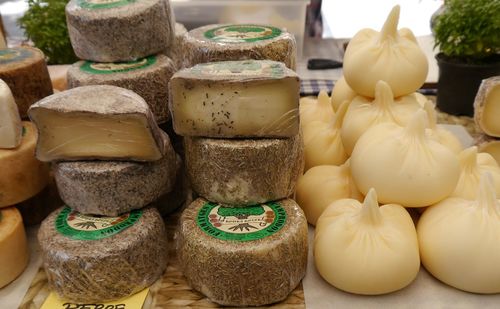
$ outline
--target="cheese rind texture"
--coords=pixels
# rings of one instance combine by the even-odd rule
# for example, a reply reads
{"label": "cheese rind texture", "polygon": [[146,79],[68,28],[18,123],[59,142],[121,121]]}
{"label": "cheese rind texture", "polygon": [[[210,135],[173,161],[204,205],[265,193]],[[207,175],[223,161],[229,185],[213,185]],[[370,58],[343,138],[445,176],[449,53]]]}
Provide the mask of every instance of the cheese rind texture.
{"label": "cheese rind texture", "polygon": [[284,30],[272,26],[251,24],[213,24],[197,28],[190,31],[184,36],[184,45],[185,61],[183,67],[190,67],[200,63],[212,62],[230,60],[243,60],[247,59],[264,60],[270,60],[282,62],[290,69],[295,70],[297,50],[295,38],[292,34]]}
{"label": "cheese rind texture", "polygon": [[98,62],[130,61],[159,53],[172,44],[174,39],[174,24],[169,1],[157,0],[127,1],[114,1],[107,5],[110,7],[95,7],[100,5],[107,6],[105,2],[96,4],[89,0],[71,0],[66,6],[66,18],[70,40],[74,51],[78,58]]}
{"label": "cheese rind texture", "polygon": [[298,177],[302,174],[304,165],[302,136],[298,134],[294,137],[285,139],[248,139],[234,140],[185,137],[185,157],[188,176],[193,189],[196,193],[211,201],[241,207],[289,197],[293,194]]}
{"label": "cheese rind texture", "polygon": [[21,120],[16,103],[15,102],[11,91],[8,85],[4,81],[0,79],[0,149],[16,148],[20,145],[22,137],[22,127]]}
{"label": "cheese rind texture", "polygon": [[[50,288],[62,298],[75,302],[103,302],[115,300],[129,296],[149,286],[160,278],[167,266],[168,250],[165,228],[162,218],[155,208],[146,208],[134,211],[135,215],[117,217],[98,217],[93,221],[89,220],[68,208],[63,207],[55,211],[42,222],[38,235],[38,239],[41,249],[44,268],[47,275]],[[68,231],[82,235],[88,235],[93,232],[110,231],[98,222],[109,221],[109,218],[120,220],[124,224],[129,224],[127,228],[121,228],[118,221],[110,222],[111,226],[122,230],[108,237],[92,240],[84,240],[71,238]],[[56,222],[65,228],[65,235],[56,226]],[[71,222],[81,223],[80,227]]]}
{"label": "cheese rind texture", "polygon": [[[190,286],[218,304],[230,306],[256,306],[270,304],[283,300],[293,291],[305,274],[307,259],[307,222],[302,211],[293,200],[289,199],[254,206],[250,208],[233,208],[221,207],[217,204],[210,204],[207,200],[199,198],[186,208],[181,216],[177,233],[177,251],[182,270]],[[220,237],[209,235],[210,230],[219,233]],[[210,218],[207,225],[200,226],[201,221]],[[210,214],[201,215],[207,208],[211,209]],[[245,237],[246,241],[238,240]]]}
{"label": "cheese rind texture", "polygon": [[14,207],[9,207],[0,209],[0,288],[4,287],[17,278],[25,269],[28,263],[29,255],[26,236],[21,215],[19,211]]}
{"label": "cheese rind texture", "polygon": [[165,54],[169,56],[173,60],[175,64],[177,69],[182,69],[184,64],[184,41],[186,33],[188,32],[184,25],[176,22],[174,27],[175,29],[175,35],[173,44],[168,48],[166,49]]}
{"label": "cheese rind texture", "polygon": [[496,76],[483,80],[477,93],[474,103],[474,119],[476,124],[485,134],[495,137],[500,137],[500,76]]}
{"label": "cheese rind texture", "polygon": [[150,161],[159,160],[165,152],[161,133],[147,104],[140,96],[129,90],[114,86],[101,85],[97,86],[83,86],[55,94],[40,101],[31,107],[29,113],[30,117],[37,125],[39,132],[39,137],[36,154],[38,159],[42,161],[60,161],[90,159],[117,160]]}
{"label": "cheese rind texture", "polygon": [[174,129],[177,134],[185,136],[196,136],[224,138],[253,137],[290,137],[296,135],[299,130],[299,96],[300,86],[297,74],[280,63],[274,61],[258,60],[246,60],[244,61],[229,61],[201,64],[176,72],[170,82],[170,100]]}
{"label": "cheese rind texture", "polygon": [[2,168],[0,175],[0,208],[10,206],[25,201],[39,193],[47,185],[49,178],[49,168],[47,164],[39,161],[35,156],[35,150],[37,139],[37,134],[35,126],[30,122],[22,122],[24,133],[20,147],[13,149],[0,149],[0,165]]}
{"label": "cheese rind texture", "polygon": [[20,47],[10,48],[0,50],[0,78],[10,87],[19,111],[21,118],[27,118],[27,112],[29,107],[36,102],[47,96],[51,95],[53,91],[51,80],[48,71],[43,52],[38,49],[25,46]]}
{"label": "cheese rind texture", "polygon": [[169,94],[168,87],[168,82],[176,70],[175,65],[171,59],[166,56],[160,54],[150,56],[133,61],[117,63],[99,63],[87,61],[80,61],[72,65],[68,72],[68,87],[72,88],[91,85],[112,85],[124,88],[133,91],[142,97],[148,104],[158,124],[166,122],[170,119],[170,113],[168,107]]}
{"label": "cheese rind texture", "polygon": [[59,192],[62,199],[67,205],[81,213],[108,216],[117,216],[135,209],[140,209],[153,202],[161,196],[172,190],[175,182],[176,172],[176,155],[167,136],[164,132],[163,136],[166,153],[160,160],[149,162],[114,161],[88,161],[58,162],[53,164],[53,171]]}
{"label": "cheese rind texture", "polygon": [[495,138],[487,136],[488,135],[482,134],[484,135],[480,135],[475,139],[474,144],[478,145],[478,150],[481,152],[485,152],[490,154],[497,162],[500,166],[500,139]]}

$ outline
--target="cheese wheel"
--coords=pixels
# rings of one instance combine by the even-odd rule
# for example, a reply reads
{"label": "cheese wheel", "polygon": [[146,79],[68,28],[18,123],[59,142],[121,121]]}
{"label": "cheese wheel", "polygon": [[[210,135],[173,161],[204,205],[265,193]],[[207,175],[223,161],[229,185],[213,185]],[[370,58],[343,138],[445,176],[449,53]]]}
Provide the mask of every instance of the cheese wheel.
{"label": "cheese wheel", "polygon": [[184,48],[185,58],[184,67],[190,67],[196,64],[217,61],[254,59],[257,60],[272,60],[282,62],[290,69],[295,70],[296,64],[296,56],[297,50],[295,38],[292,34],[282,29],[271,26],[251,24],[213,24],[197,28],[188,32],[184,39]]}
{"label": "cheese wheel", "polygon": [[131,61],[159,53],[172,44],[174,37],[174,25],[169,1],[159,0],[143,0],[139,1],[119,0],[106,1],[102,0],[71,0],[66,6],[66,17],[69,35],[73,49],[78,58],[98,62]]}
{"label": "cheese wheel", "polygon": [[89,216],[81,214],[67,207],[63,207],[55,211],[44,220],[39,229],[38,236],[42,254],[44,268],[47,275],[50,288],[62,298],[75,302],[104,302],[119,299],[133,294],[149,286],[159,279],[166,268],[168,251],[165,227],[162,219],[156,208],[147,208],[130,212],[118,217]]}
{"label": "cheese wheel", "polygon": [[17,278],[25,269],[28,263],[28,249],[26,236],[20,212],[14,207],[10,207],[0,209],[0,288],[5,286]]}
{"label": "cheese wheel", "polygon": [[11,91],[8,85],[4,81],[0,79],[0,149],[9,149],[18,147],[20,145],[22,138],[22,125],[21,120],[16,103],[15,102]]}
{"label": "cheese wheel", "polygon": [[160,54],[139,59],[135,61],[116,63],[99,63],[87,61],[80,61],[72,65],[68,72],[68,84],[69,88],[91,85],[112,85],[131,90],[141,96],[148,104],[154,116],[157,123],[163,123],[169,120],[170,116],[168,108],[168,84],[170,79],[176,70],[175,66],[172,60],[166,56]]}
{"label": "cheese wheel", "polygon": [[48,165],[39,161],[35,157],[35,149],[37,138],[37,134],[35,126],[31,122],[23,121],[23,135],[21,145],[13,149],[0,149],[0,208],[13,205],[29,199],[41,191],[47,185],[49,177],[49,169]]}
{"label": "cheese wheel", "polygon": [[174,27],[175,31],[174,42],[171,47],[166,49],[166,53],[174,62],[177,68],[178,69],[182,69],[184,60],[184,50],[183,50],[185,34],[188,32],[184,25],[180,23],[175,23]]}
{"label": "cheese wheel", "polygon": [[6,82],[12,92],[20,114],[21,118],[27,118],[27,111],[30,106],[39,100],[53,93],[51,81],[48,71],[43,52],[35,48],[24,46],[19,47],[9,48],[0,50],[0,79]]}
{"label": "cheese wheel", "polygon": [[496,76],[483,80],[476,95],[474,103],[474,119],[476,124],[482,131],[488,135],[496,137],[500,137],[500,123],[499,119],[500,113],[500,76]]}
{"label": "cheese wheel", "polygon": [[244,139],[234,140],[185,137],[185,156],[187,171],[193,190],[210,201],[236,206],[247,206],[288,197],[293,194],[298,177],[302,174],[304,165],[302,136],[299,134],[292,138],[280,139]]}
{"label": "cheese wheel", "polygon": [[59,162],[53,164],[53,170],[59,192],[62,199],[66,204],[83,214],[91,214],[109,216],[117,216],[135,209],[141,208],[158,199],[161,195],[171,191],[175,183],[176,169],[176,160],[174,152],[167,135],[163,133],[165,146],[167,153],[159,160],[147,163],[126,161],[87,161]]}
{"label": "cheese wheel", "polygon": [[483,134],[483,135],[478,136],[475,140],[474,144],[478,146],[478,150],[481,152],[485,152],[490,154],[497,162],[500,166],[500,139],[495,138],[487,136],[488,135]]}
{"label": "cheese wheel", "polygon": [[190,286],[218,304],[230,306],[256,306],[270,304],[283,300],[299,284],[305,273],[307,260],[307,224],[304,214],[293,200],[288,199],[242,208],[231,208],[199,198],[186,208],[181,217],[177,234],[177,245],[178,259],[184,274]]}
{"label": "cheese wheel", "polygon": [[64,91],[68,88],[67,81],[67,73],[71,65],[67,64],[64,65],[49,65],[48,68],[49,73],[54,90],[60,91]]}

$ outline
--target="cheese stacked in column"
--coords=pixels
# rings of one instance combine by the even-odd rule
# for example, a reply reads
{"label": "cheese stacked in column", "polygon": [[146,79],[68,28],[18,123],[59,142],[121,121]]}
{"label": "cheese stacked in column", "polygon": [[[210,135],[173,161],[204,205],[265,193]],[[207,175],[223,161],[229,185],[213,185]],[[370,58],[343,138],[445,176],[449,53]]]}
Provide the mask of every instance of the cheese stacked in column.
{"label": "cheese stacked in column", "polygon": [[500,165],[500,123],[499,119],[500,111],[500,75],[483,80],[481,84],[475,99],[474,106],[474,119],[478,128],[484,133],[477,138],[475,142],[478,147],[480,152],[486,152],[493,156]]}

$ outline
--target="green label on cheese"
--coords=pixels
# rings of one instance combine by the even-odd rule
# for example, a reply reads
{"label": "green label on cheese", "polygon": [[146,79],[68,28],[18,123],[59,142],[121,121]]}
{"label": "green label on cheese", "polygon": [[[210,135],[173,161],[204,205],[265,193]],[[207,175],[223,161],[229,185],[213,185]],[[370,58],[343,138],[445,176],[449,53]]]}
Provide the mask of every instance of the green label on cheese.
{"label": "green label on cheese", "polygon": [[282,229],[286,222],[286,213],[279,203],[275,202],[252,206],[238,208],[228,207],[224,207],[216,203],[207,202],[198,212],[197,221],[199,228],[207,234],[218,239],[225,240],[241,241],[241,242],[261,239],[272,235]]}
{"label": "green label on cheese", "polygon": [[22,48],[8,48],[6,49],[1,49],[0,52],[0,65],[2,64],[6,64],[21,61],[28,58],[34,54],[31,50]]}
{"label": "green label on cheese", "polygon": [[79,0],[78,5],[83,8],[90,9],[104,9],[122,6],[130,4],[136,2],[136,0]]}
{"label": "green label on cheese", "polygon": [[152,65],[156,62],[156,56],[150,56],[134,61],[125,62],[109,63],[98,63],[94,62],[86,61],[81,65],[80,69],[85,72],[93,74],[103,74],[122,73],[142,69],[146,68]]}
{"label": "green label on cheese", "polygon": [[214,41],[224,43],[236,43],[255,42],[264,40],[268,40],[279,36],[283,32],[278,28],[269,26],[250,24],[243,24],[239,25],[237,24],[235,25],[227,25],[214,28],[209,30],[204,33],[205,38]]}
{"label": "green label on cheese", "polygon": [[109,217],[93,215],[84,215],[68,207],[64,207],[58,215],[55,221],[56,230],[63,235],[76,240],[97,240],[109,237],[119,233],[130,227],[137,222],[142,215],[142,210],[134,210],[129,213],[116,217]]}
{"label": "green label on cheese", "polygon": [[285,66],[281,63],[270,61],[242,60],[244,61],[228,61],[199,64],[190,69],[192,74],[197,75],[213,76],[214,75],[225,76],[246,77],[279,78],[283,78],[285,75]]}

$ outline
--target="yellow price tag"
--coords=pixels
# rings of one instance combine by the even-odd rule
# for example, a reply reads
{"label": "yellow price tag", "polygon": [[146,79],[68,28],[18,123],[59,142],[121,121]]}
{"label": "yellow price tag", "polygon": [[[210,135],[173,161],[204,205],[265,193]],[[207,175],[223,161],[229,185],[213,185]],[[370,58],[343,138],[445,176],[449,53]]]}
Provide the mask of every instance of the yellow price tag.
{"label": "yellow price tag", "polygon": [[149,287],[140,292],[123,299],[117,301],[102,303],[75,303],[67,301],[58,297],[56,293],[51,292],[46,300],[40,309],[141,309],[145,301],[147,295],[149,291]]}

